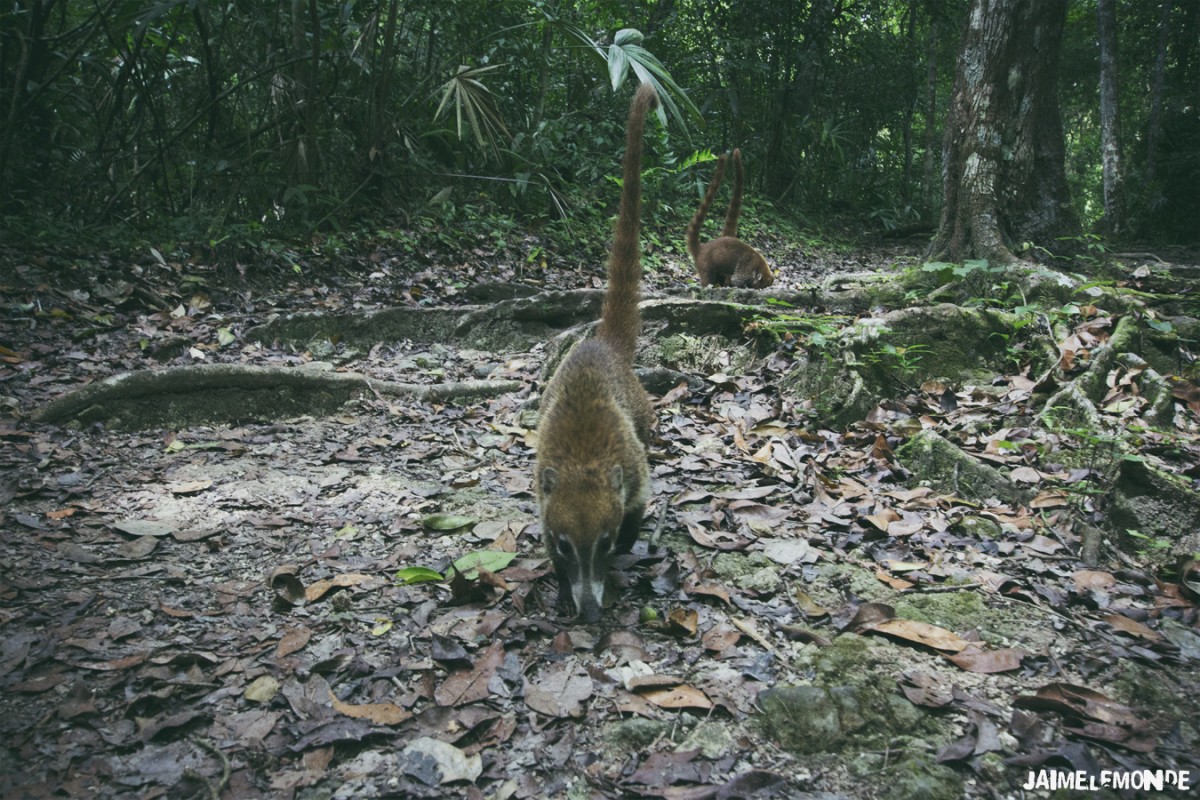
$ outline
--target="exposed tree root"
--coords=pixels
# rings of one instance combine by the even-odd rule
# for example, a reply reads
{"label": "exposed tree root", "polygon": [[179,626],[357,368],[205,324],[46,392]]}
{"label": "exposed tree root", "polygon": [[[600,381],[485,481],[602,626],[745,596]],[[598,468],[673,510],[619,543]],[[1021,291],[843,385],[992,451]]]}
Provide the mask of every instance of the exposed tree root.
{"label": "exposed tree root", "polygon": [[301,414],[330,412],[360,393],[371,391],[385,395],[413,397],[424,401],[493,396],[518,389],[522,385],[516,381],[480,381],[452,382],[430,385],[374,380],[358,373],[320,371],[316,369],[218,364],[206,364],[119,374],[88,385],[52,401],[34,416],[41,422],[73,420],[83,423],[102,421],[112,427],[151,427],[164,424],[274,419]]}

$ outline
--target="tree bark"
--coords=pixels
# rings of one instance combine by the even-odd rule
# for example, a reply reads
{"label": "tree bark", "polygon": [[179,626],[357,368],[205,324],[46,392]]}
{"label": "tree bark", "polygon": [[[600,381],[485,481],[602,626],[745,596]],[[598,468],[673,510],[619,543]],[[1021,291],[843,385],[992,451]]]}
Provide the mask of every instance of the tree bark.
{"label": "tree bark", "polygon": [[931,219],[934,207],[933,200],[933,189],[935,178],[935,137],[937,110],[937,53],[939,29],[942,21],[931,12],[928,21],[929,26],[926,44],[926,59],[924,155],[921,212],[923,219]]}
{"label": "tree bark", "polygon": [[1172,0],[1163,0],[1156,56],[1151,93],[1150,111],[1146,131],[1146,160],[1144,173],[1146,185],[1152,186],[1155,179],[1156,161],[1156,151],[1161,128],[1161,117],[1166,58],[1169,38],[1169,24],[1173,5]]}
{"label": "tree bark", "polygon": [[[900,190],[905,205],[909,205],[912,197],[913,137],[913,123],[920,100],[915,73],[910,73],[910,82],[906,88],[908,100],[903,119],[902,126],[903,163]],[[911,44],[916,42],[916,20],[918,12],[918,1],[913,0],[906,14],[905,36]]]}
{"label": "tree bark", "polygon": [[399,0],[388,0],[385,14],[382,8],[379,13],[384,15],[381,47],[374,51],[377,57],[369,84],[370,101],[367,107],[365,160],[366,188],[371,195],[378,197],[386,182],[385,175],[389,152],[388,109],[391,96],[391,85],[396,59]]}
{"label": "tree bark", "polygon": [[[46,27],[56,2],[16,2],[0,16],[0,102],[3,106],[4,124],[0,126],[0,181],[9,186],[9,168],[16,152],[24,152],[25,174],[43,174],[48,169],[50,117],[46,104],[38,101],[39,88],[54,56]],[[0,203],[6,205],[12,201],[10,191],[6,191]],[[22,16],[26,24],[21,28]]]}
{"label": "tree bark", "polygon": [[[289,186],[320,185],[321,157],[317,132],[317,99],[320,76],[320,57],[321,37],[320,20],[315,0],[291,0],[292,49],[298,60],[292,69],[294,85],[292,95],[293,132],[288,157]],[[298,57],[307,49],[309,56],[307,60]]]}
{"label": "tree bark", "polygon": [[1120,126],[1117,56],[1117,41],[1115,0],[1097,0],[1097,23],[1100,64],[1100,107],[1104,211],[1099,229],[1114,235],[1123,234],[1125,226],[1125,210],[1123,184],[1123,171]]}
{"label": "tree bark", "polygon": [[958,261],[974,257],[1005,264],[1017,261],[1012,249],[1023,243],[1051,246],[1057,237],[1078,232],[1078,221],[1071,207],[1064,165],[1064,139],[1056,92],[1059,51],[1066,18],[1067,0],[973,0],[963,37],[943,143],[944,202],[938,232],[929,251],[933,260]]}

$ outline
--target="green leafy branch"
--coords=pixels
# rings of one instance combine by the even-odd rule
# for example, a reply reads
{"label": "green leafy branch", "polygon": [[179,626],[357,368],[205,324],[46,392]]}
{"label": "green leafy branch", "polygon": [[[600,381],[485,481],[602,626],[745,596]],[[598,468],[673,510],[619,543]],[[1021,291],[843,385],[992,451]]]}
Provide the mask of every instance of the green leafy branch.
{"label": "green leafy branch", "polygon": [[620,87],[631,70],[635,73],[641,83],[649,83],[657,91],[660,103],[657,113],[661,122],[666,125],[666,112],[669,112],[686,135],[688,128],[680,104],[702,125],[703,119],[698,108],[677,84],[657,57],[641,46],[645,35],[633,28],[622,29],[617,32],[611,45],[603,47],[577,26],[565,26],[566,32],[582,43],[606,65],[613,91]]}

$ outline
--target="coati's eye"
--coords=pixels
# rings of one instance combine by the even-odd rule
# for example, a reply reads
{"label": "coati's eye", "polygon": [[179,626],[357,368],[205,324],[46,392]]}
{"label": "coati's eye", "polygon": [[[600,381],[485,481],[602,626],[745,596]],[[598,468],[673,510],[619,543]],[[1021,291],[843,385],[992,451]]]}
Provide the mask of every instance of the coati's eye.
{"label": "coati's eye", "polygon": [[573,550],[570,540],[565,537],[560,537],[557,539],[556,548],[557,552],[562,556],[567,557],[571,555]]}
{"label": "coati's eye", "polygon": [[614,547],[614,539],[611,534],[606,534],[597,541],[597,551],[601,553],[611,553]]}

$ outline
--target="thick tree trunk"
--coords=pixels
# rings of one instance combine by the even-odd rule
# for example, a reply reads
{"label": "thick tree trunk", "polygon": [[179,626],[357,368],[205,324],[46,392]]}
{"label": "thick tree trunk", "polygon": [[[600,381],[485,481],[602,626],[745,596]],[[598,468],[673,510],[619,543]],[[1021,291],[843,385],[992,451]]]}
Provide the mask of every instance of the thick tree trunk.
{"label": "thick tree trunk", "polygon": [[1079,225],[1071,207],[1064,165],[1064,140],[1056,93],[1057,67],[1067,8],[1067,0],[973,0],[962,42],[943,144],[944,201],[939,228],[929,253],[934,260],[959,261],[974,257],[998,263],[1014,262],[1013,247],[1025,242],[1048,246],[1060,235],[1076,233]]}
{"label": "thick tree trunk", "polygon": [[1101,230],[1118,236],[1124,232],[1125,218],[1122,153],[1121,147],[1117,59],[1117,41],[1115,0],[1097,0],[1097,24],[1100,60],[1100,96],[1104,213],[1099,226]]}

